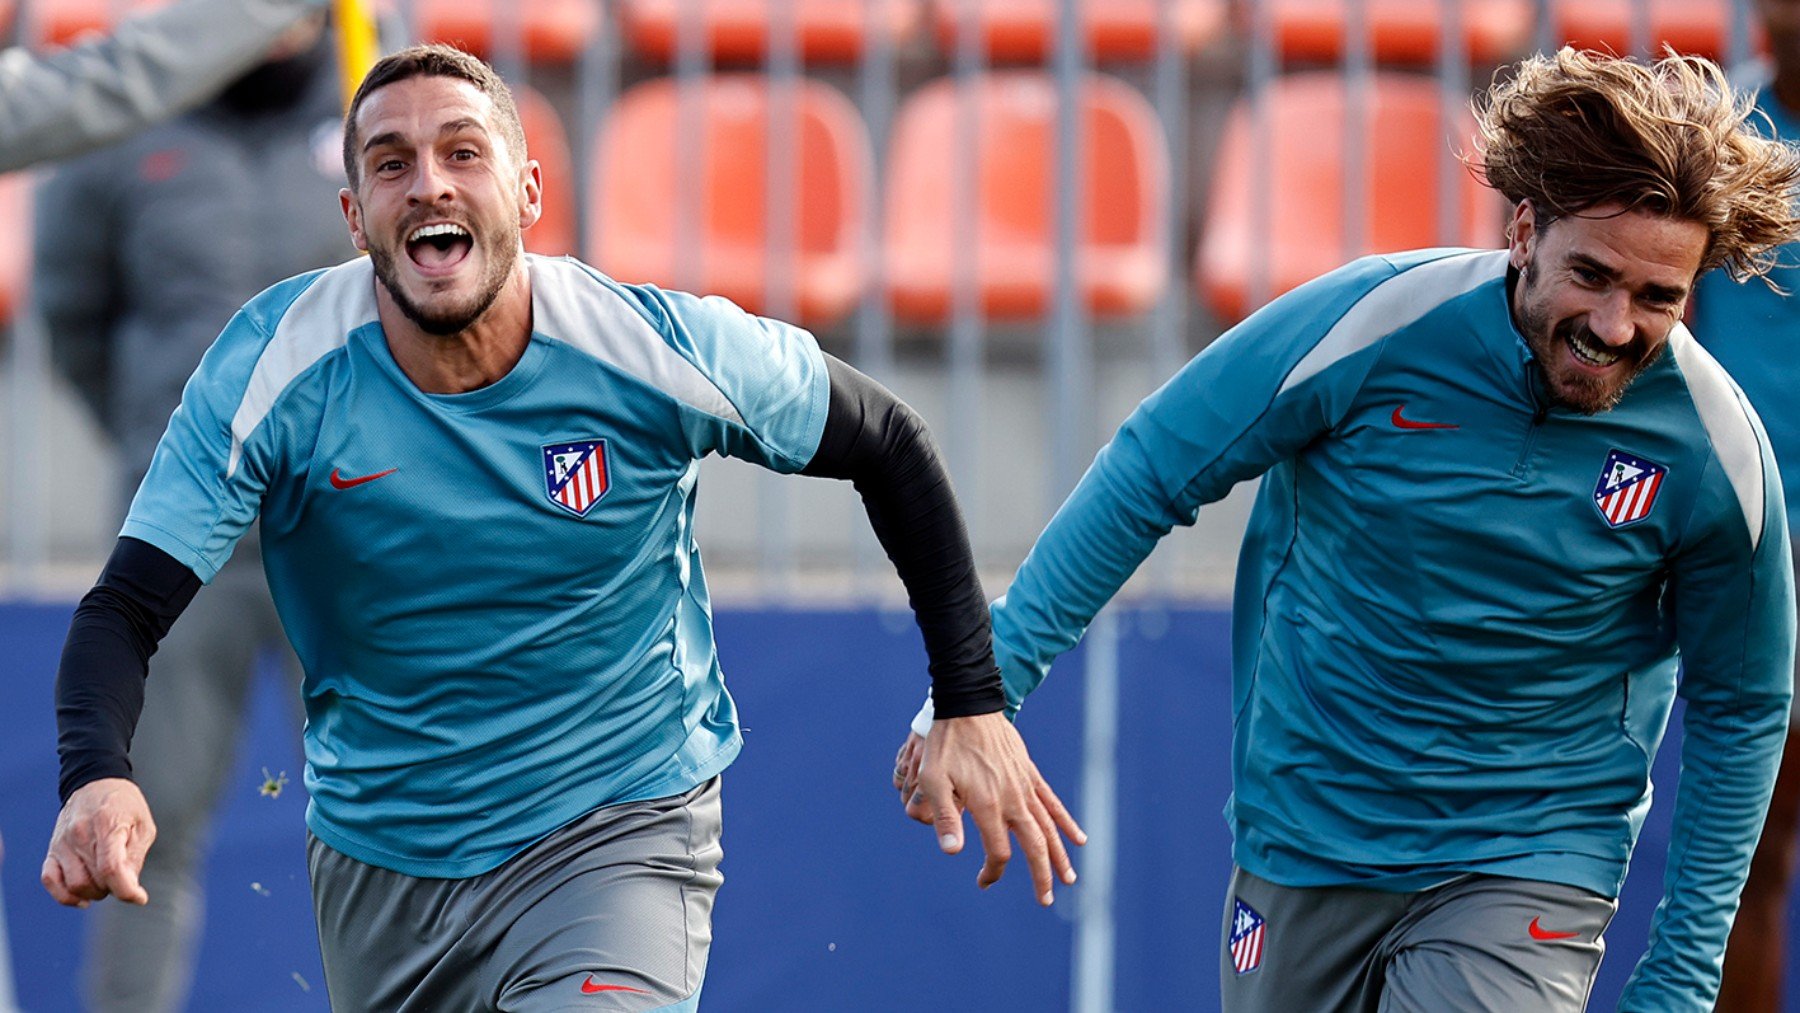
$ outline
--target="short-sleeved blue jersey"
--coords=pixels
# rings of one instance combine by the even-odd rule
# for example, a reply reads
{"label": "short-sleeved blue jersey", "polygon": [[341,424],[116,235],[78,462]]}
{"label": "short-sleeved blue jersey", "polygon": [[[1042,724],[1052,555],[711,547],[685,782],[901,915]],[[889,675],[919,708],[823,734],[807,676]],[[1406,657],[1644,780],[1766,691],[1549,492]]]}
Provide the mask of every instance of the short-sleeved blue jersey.
{"label": "short-sleeved blue jersey", "polygon": [[807,332],[746,314],[728,302],[617,284],[575,261],[529,257],[533,333],[520,361],[494,385],[454,396],[422,393],[394,363],[377,317],[373,271],[366,258],[282,283],[253,300],[229,325],[189,383],[121,533],[156,545],[209,581],[260,514],[266,568],[281,617],[305,670],[307,823],[319,839],[358,860],[419,877],[467,877],[492,869],[556,827],[598,806],[683,792],[724,769],[741,746],[736,717],[715,656],[708,595],[692,530],[698,460],[715,451],[792,473],[807,464],[821,440],[830,390],[821,352]]}
{"label": "short-sleeved blue jersey", "polygon": [[1651,797],[1649,772],[1676,694],[1679,658],[1687,727],[1664,899],[1622,1009],[1711,1009],[1725,937],[1767,803],[1786,725],[1794,647],[1794,603],[1781,489],[1765,436],[1739,390],[1683,327],[1613,409],[1590,417],[1547,404],[1529,348],[1510,321],[1506,252],[1437,251],[1364,259],[1287,294],[1223,336],[1142,404],[1095,461],[993,608],[996,648],[1012,702],[1031,690],[1165,533],[1243,480],[1264,476],[1241,553],[1233,617],[1233,796],[1227,808],[1237,863],[1274,883],[1414,891],[1472,872],[1565,883],[1615,897]]}
{"label": "short-sleeved blue jersey", "polygon": [[[1742,387],[1766,427],[1787,490],[1800,489],[1800,244],[1790,244],[1779,251],[1780,261],[1768,277],[1780,287],[1778,291],[1756,278],[1739,284],[1721,269],[1701,277],[1694,299],[1693,332]],[[1766,89],[1758,94],[1758,108],[1767,115],[1776,138],[1792,143],[1800,139],[1800,120]],[[1788,497],[1788,522],[1791,531],[1800,521],[1800,491]]]}

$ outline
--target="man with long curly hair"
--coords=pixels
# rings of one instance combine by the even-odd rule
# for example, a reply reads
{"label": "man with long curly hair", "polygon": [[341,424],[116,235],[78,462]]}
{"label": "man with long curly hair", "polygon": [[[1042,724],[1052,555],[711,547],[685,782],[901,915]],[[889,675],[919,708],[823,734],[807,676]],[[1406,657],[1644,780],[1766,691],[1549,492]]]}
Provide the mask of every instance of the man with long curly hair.
{"label": "man with long curly hair", "polygon": [[1223,336],[1141,405],[1099,456],[992,609],[996,648],[1014,709],[1168,531],[1246,479],[1263,478],[1240,561],[1234,612],[1233,872],[1218,950],[1226,1010],[1579,1010],[1585,1007],[1632,850],[1651,799],[1650,766],[1678,692],[1686,701],[1683,765],[1663,899],[1621,1009],[1658,1012],[1711,1009],[1723,950],[1780,756],[1792,690],[1794,604],[1782,491],[1762,428],[1737,387],[1680,323],[1696,278],[1718,266],[1741,278],[1767,272],[1773,247],[1800,235],[1794,208],[1800,155],[1749,128],[1750,105],[1708,61],[1672,56],[1648,65],[1569,49],[1524,60],[1477,103],[1482,142],[1470,164],[1514,206],[1503,251],[1431,250],[1364,258],[1287,294]]}

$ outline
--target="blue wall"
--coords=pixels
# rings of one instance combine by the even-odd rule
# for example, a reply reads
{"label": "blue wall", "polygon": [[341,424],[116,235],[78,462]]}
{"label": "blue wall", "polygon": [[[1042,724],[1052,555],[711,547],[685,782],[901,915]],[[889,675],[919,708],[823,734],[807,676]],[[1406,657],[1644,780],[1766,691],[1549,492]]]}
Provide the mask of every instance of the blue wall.
{"label": "blue wall", "polygon": [[[980,849],[953,858],[937,854],[929,829],[905,820],[889,783],[892,760],[923,687],[923,653],[907,616],[869,612],[727,611],[718,620],[722,656],[745,722],[747,748],[725,778],[726,856],[705,1009],[716,1013],[763,1011],[1059,1011],[1069,1008],[1073,923],[1080,890],[1063,889],[1053,910],[1037,908],[1022,861],[987,895],[974,889]],[[1226,616],[1219,612],[1149,608],[1121,616],[1116,1008],[1122,1011],[1216,1010],[1217,938],[1230,842],[1219,813],[1228,789],[1229,707]],[[257,794],[264,767],[299,777],[298,751],[282,718],[283,690],[266,677],[237,757],[228,807],[219,820],[208,877],[209,915],[192,1008],[207,1011],[326,1009],[304,875],[302,796],[296,784],[273,801]],[[0,871],[22,1006],[33,1011],[74,1010],[83,914],[54,906],[35,879],[55,811],[50,683],[69,608],[0,604],[0,827],[7,849]],[[1047,777],[1080,815],[1081,656],[1076,654],[1033,697],[1019,723]],[[1666,805],[1654,808],[1609,944],[1593,1009],[1609,1009],[1641,948],[1659,886],[1667,829]],[[1673,786],[1673,750],[1665,747],[1657,783]]]}

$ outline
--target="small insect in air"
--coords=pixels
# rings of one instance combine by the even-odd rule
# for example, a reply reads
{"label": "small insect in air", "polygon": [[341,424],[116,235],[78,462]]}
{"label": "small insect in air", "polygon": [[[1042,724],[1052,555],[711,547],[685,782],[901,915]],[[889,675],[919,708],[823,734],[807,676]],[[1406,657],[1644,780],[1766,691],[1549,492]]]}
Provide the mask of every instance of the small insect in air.
{"label": "small insect in air", "polygon": [[264,779],[263,783],[259,789],[259,793],[263,796],[271,798],[277,798],[288,783],[289,780],[285,770],[278,775],[271,775],[265,766],[262,770]]}

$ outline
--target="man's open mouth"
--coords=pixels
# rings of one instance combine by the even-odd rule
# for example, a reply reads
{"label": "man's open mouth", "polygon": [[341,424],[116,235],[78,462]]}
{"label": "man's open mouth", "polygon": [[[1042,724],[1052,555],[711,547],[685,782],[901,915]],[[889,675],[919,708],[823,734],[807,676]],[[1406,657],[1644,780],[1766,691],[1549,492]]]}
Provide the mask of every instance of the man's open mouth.
{"label": "man's open mouth", "polygon": [[405,247],[409,258],[421,268],[429,272],[437,272],[455,267],[467,257],[473,246],[472,238],[468,230],[454,223],[436,223],[418,227],[406,238]]}
{"label": "man's open mouth", "polygon": [[1620,352],[1608,348],[1594,339],[1592,333],[1585,328],[1577,328],[1567,335],[1567,343],[1575,359],[1582,364],[1596,368],[1603,368],[1617,362],[1621,356]]}

